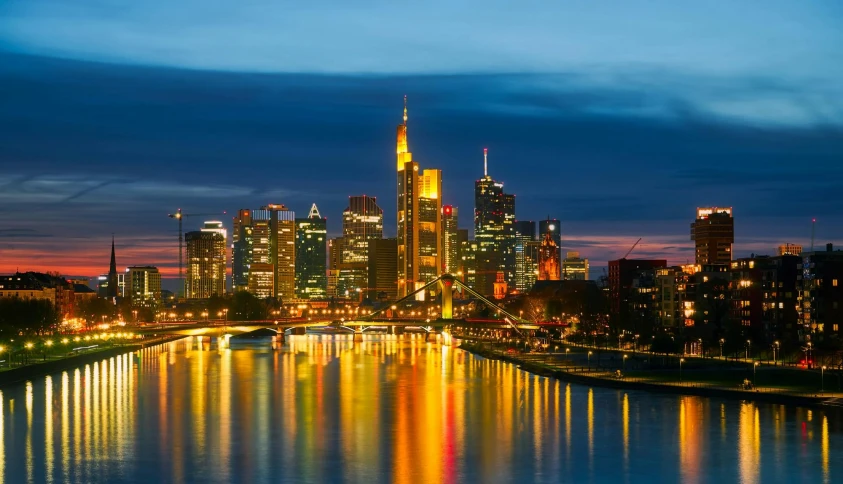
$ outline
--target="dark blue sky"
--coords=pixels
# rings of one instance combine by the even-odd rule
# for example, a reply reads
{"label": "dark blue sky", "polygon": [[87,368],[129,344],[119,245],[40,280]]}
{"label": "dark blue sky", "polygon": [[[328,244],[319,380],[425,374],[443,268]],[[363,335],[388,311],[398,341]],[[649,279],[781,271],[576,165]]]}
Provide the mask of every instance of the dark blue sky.
{"label": "dark blue sky", "polygon": [[761,13],[715,1],[707,11],[686,11],[661,2],[632,2],[621,12],[644,20],[632,23],[582,1],[563,7],[516,6],[493,3],[475,13],[456,6],[398,7],[382,2],[364,2],[358,11],[333,3],[333,10],[288,8],[252,2],[198,10],[195,17],[186,18],[185,6],[156,1],[130,8],[114,0],[67,2],[13,0],[0,8],[0,272],[55,267],[66,273],[92,275],[107,270],[109,234],[118,236],[119,265],[147,263],[174,267],[175,224],[165,215],[179,207],[189,212],[228,212],[269,203],[284,203],[303,215],[315,201],[336,235],[348,195],[375,195],[384,209],[387,235],[395,233],[394,139],[404,93],[410,97],[410,147],[421,166],[443,168],[445,202],[461,207],[461,226],[471,227],[473,181],[482,174],[482,148],[489,147],[490,174],[516,195],[518,219],[561,218],[565,248],[579,251],[597,266],[621,255],[640,236],[639,257],[661,256],[677,264],[693,257],[687,229],[697,205],[734,206],[738,254],[771,253],[778,242],[810,243],[810,218],[817,217],[817,244],[841,239],[843,228],[843,86],[843,36],[839,29],[843,9],[835,2],[816,2],[796,8],[793,2],[770,2]]}

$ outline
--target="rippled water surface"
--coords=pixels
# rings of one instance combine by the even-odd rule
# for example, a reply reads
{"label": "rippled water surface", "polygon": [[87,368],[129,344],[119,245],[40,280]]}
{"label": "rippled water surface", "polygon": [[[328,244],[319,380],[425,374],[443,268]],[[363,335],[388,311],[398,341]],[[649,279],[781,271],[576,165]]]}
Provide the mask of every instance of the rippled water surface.
{"label": "rippled water surface", "polygon": [[841,414],[792,407],[571,385],[525,373],[509,364],[482,359],[452,347],[428,343],[410,336],[382,337],[355,344],[341,336],[292,336],[281,349],[272,349],[267,341],[224,349],[190,338],[4,388],[0,392],[0,482],[112,483],[225,482],[691,482],[843,482],[843,430]]}

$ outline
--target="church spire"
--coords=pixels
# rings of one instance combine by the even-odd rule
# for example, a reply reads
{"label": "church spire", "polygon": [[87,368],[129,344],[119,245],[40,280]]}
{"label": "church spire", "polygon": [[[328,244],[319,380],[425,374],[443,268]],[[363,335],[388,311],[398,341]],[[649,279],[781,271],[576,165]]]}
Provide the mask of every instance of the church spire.
{"label": "church spire", "polygon": [[107,282],[107,297],[113,304],[118,294],[118,280],[116,260],[114,236],[112,234],[112,242],[110,264]]}

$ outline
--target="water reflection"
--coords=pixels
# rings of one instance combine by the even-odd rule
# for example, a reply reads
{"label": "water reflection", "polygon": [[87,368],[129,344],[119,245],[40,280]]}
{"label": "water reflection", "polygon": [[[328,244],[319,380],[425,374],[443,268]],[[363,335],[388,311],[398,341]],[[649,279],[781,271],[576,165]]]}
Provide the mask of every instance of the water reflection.
{"label": "water reflection", "polygon": [[116,357],[1,390],[0,397],[0,482],[479,482],[732,482],[818,481],[835,482],[843,473],[839,451],[843,446],[839,415],[788,407],[584,387],[530,375],[508,364],[476,358],[462,351],[409,336],[371,339],[358,344],[340,336],[294,336],[277,351],[265,343],[220,348],[206,339],[192,338]]}

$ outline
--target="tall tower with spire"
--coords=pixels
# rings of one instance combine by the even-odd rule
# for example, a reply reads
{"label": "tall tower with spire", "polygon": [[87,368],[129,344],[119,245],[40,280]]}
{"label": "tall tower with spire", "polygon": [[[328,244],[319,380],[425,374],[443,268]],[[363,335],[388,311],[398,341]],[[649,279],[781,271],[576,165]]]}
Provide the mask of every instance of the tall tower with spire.
{"label": "tall tower with spire", "polygon": [[498,273],[502,273],[508,287],[516,287],[516,264],[515,251],[516,239],[514,227],[515,217],[515,196],[503,192],[503,183],[495,180],[488,174],[488,150],[484,148],[484,177],[475,182],[475,211],[474,215],[475,239],[479,249],[475,261],[476,266],[475,289],[485,295],[493,295]]}
{"label": "tall tower with spire", "polygon": [[107,298],[113,301],[119,295],[118,288],[118,278],[116,261],[115,246],[114,236],[112,236],[112,242],[110,264],[108,276],[107,293]]}
{"label": "tall tower with spire", "polygon": [[404,101],[403,123],[399,124],[397,128],[397,233],[398,273],[398,295],[401,297],[413,291],[416,283],[419,279],[418,240],[419,236],[418,213],[419,209],[418,178],[419,166],[412,158],[412,154],[408,148],[407,120],[408,122],[407,99],[405,94]]}

